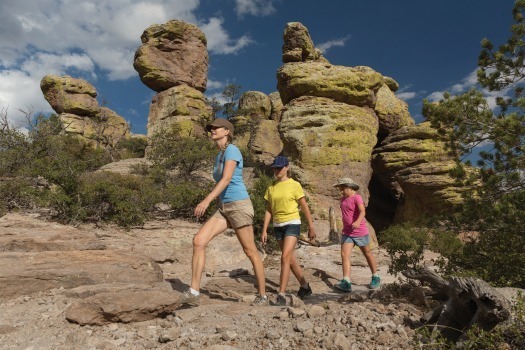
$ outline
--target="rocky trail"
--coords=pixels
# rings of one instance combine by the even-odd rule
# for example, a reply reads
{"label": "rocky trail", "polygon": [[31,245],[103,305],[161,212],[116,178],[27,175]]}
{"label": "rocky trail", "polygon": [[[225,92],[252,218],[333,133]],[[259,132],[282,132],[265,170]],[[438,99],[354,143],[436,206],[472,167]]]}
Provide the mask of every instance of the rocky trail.
{"label": "rocky trail", "polygon": [[[408,302],[394,299],[386,287],[379,291],[368,290],[370,272],[360,252],[355,252],[352,267],[354,292],[347,294],[337,293],[332,286],[342,277],[338,245],[314,246],[299,244],[296,253],[315,294],[302,300],[293,296],[299,286],[292,275],[289,285],[288,306],[251,307],[256,290],[250,264],[233,234],[226,232],[215,239],[208,248],[205,275],[203,279],[202,295],[199,307],[181,307],[176,300],[190,280],[191,239],[199,227],[198,223],[176,220],[148,222],[144,227],[125,231],[115,227],[96,227],[92,225],[73,227],[45,221],[36,215],[22,214],[8,214],[0,219],[0,349],[11,349],[288,349],[404,349],[412,347],[412,335],[424,311]],[[279,255],[266,255],[265,259],[267,291],[271,301],[276,299],[280,266]],[[381,248],[375,250],[384,286],[396,280],[387,273],[388,258]],[[317,221],[320,242],[327,239],[328,223]]]}

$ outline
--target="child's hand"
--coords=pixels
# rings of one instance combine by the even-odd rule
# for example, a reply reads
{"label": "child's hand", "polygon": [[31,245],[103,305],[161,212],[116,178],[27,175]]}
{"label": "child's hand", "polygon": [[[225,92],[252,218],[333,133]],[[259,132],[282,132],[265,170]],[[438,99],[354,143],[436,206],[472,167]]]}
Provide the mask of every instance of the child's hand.
{"label": "child's hand", "polygon": [[316,238],[316,233],[314,228],[312,227],[310,227],[308,233],[309,239],[312,240]]}
{"label": "child's hand", "polygon": [[360,222],[356,221],[353,223],[352,224],[352,228],[356,229],[360,227]]}
{"label": "child's hand", "polygon": [[266,245],[267,241],[267,233],[265,230],[263,233],[262,231],[261,238],[261,243],[264,245]]}

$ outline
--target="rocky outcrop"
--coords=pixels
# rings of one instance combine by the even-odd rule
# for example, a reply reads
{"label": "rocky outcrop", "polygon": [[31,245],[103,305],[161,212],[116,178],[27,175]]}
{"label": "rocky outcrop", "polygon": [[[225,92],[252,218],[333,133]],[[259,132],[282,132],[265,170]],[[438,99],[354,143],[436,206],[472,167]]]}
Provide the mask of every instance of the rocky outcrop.
{"label": "rocky outcrop", "polygon": [[45,98],[56,113],[60,114],[65,113],[72,114],[80,116],[95,117],[99,114],[100,108],[96,99],[97,93],[94,87],[87,82],[81,79],[77,79],[66,75],[61,77],[54,75],[46,75],[41,81],[40,86]]}
{"label": "rocky outcrop", "polygon": [[289,22],[284,30],[283,39],[284,43],[282,49],[283,54],[282,59],[283,63],[294,62],[299,62],[313,60],[317,60],[322,56],[319,50],[316,49],[306,27],[298,22]]}
{"label": "rocky outcrop", "polygon": [[249,143],[249,150],[254,162],[265,165],[270,165],[275,157],[282,151],[283,145],[282,141],[281,141],[278,129],[278,122],[274,120],[262,120],[256,124],[251,135]]}
{"label": "rocky outcrop", "polygon": [[206,104],[206,100],[203,93],[187,85],[178,85],[167,90],[160,92],[154,96],[150,105],[148,120],[148,138],[163,130],[167,131],[176,128],[179,133],[183,136],[201,136],[206,134],[204,127],[207,121],[211,119],[212,111],[211,107]]}
{"label": "rocky outcrop", "polygon": [[[407,103],[396,97],[392,89],[386,83],[377,91],[376,98],[376,103],[374,109],[379,119],[378,141],[380,142],[391,133],[405,126],[410,126],[415,124],[414,119],[410,116]],[[394,80],[390,78],[390,82]]]}
{"label": "rocky outcrop", "polygon": [[332,65],[326,62],[312,61],[306,62],[294,62],[283,65],[277,72],[278,88],[281,98],[284,104],[288,103],[292,100],[301,96],[312,96],[332,98],[336,101],[358,106],[363,106],[374,107],[376,99],[375,94],[384,83],[384,79],[381,74],[368,67],[348,67]]}
{"label": "rocky outcrop", "polygon": [[171,20],[163,24],[150,26],[143,33],[141,37],[142,44],[135,53],[134,66],[144,84],[155,91],[160,92],[181,84],[187,85],[202,92],[206,90],[208,67],[208,53],[206,48],[207,42],[204,34],[197,26],[178,20]]}
{"label": "rocky outcrop", "polygon": [[46,99],[54,110],[58,113],[65,133],[76,135],[82,140],[90,144],[103,147],[110,146],[115,146],[120,140],[130,137],[130,130],[126,120],[110,109],[99,105],[96,99],[97,93],[94,87],[87,82],[81,79],[76,79],[66,75],[61,77],[53,75],[46,75],[41,82],[41,89]]}
{"label": "rocky outcrop", "polygon": [[257,119],[261,120],[265,119],[269,119],[271,114],[272,108],[271,100],[267,95],[262,92],[256,91],[248,91],[243,93],[239,99],[238,105],[238,109],[239,113],[243,115],[248,116],[252,119]]}
{"label": "rocky outcrop", "polygon": [[[427,214],[437,214],[450,211],[460,202],[462,189],[449,174],[450,170],[455,167],[455,162],[445,149],[445,140],[439,136],[436,130],[431,127],[429,121],[415,126],[406,126],[390,134],[374,152],[372,164],[374,175],[378,183],[395,202],[393,217],[393,222],[399,222],[417,218]],[[378,196],[377,201],[382,200]]]}
{"label": "rocky outcrop", "polygon": [[275,121],[280,122],[282,113],[283,105],[279,92],[273,92],[268,95],[269,99],[270,97],[271,107],[271,112],[270,119]]}
{"label": "rocky outcrop", "polygon": [[378,126],[377,118],[370,109],[333,101],[329,98],[304,96],[296,99],[284,106],[280,128],[285,151],[299,168],[294,170],[299,180],[315,193],[327,196],[335,195],[332,185],[338,177],[352,177],[361,187],[361,193],[366,201],[368,197],[367,187],[371,174],[370,162],[372,150],[376,142],[376,137]]}

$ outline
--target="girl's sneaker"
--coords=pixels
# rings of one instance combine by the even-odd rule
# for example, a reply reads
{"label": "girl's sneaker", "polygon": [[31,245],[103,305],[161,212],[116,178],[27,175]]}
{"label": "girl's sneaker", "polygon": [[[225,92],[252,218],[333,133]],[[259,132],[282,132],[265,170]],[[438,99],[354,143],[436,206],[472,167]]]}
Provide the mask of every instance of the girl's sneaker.
{"label": "girl's sneaker", "polygon": [[336,288],[344,292],[350,292],[352,291],[352,287],[351,282],[348,281],[344,279],[342,280],[336,284],[335,285]]}
{"label": "girl's sneaker", "polygon": [[301,299],[302,299],[306,297],[311,295],[312,294],[312,290],[308,283],[308,285],[307,288],[304,288],[301,286],[297,293],[297,296]]}
{"label": "girl's sneaker", "polygon": [[380,282],[381,280],[379,276],[377,275],[373,275],[371,279],[370,288],[371,289],[376,289],[380,287]]}
{"label": "girl's sneaker", "polygon": [[257,295],[254,301],[251,305],[254,306],[265,306],[269,304],[269,302],[267,296],[263,296]]}

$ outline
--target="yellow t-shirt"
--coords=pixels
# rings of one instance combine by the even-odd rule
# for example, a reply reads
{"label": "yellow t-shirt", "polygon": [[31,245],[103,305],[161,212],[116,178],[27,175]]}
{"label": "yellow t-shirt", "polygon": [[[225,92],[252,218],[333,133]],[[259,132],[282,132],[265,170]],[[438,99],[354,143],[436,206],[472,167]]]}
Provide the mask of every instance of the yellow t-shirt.
{"label": "yellow t-shirt", "polygon": [[299,199],[305,196],[301,184],[291,178],[285,181],[279,181],[268,187],[264,196],[265,200],[270,203],[274,223],[282,223],[297,219],[300,219],[298,204]]}

